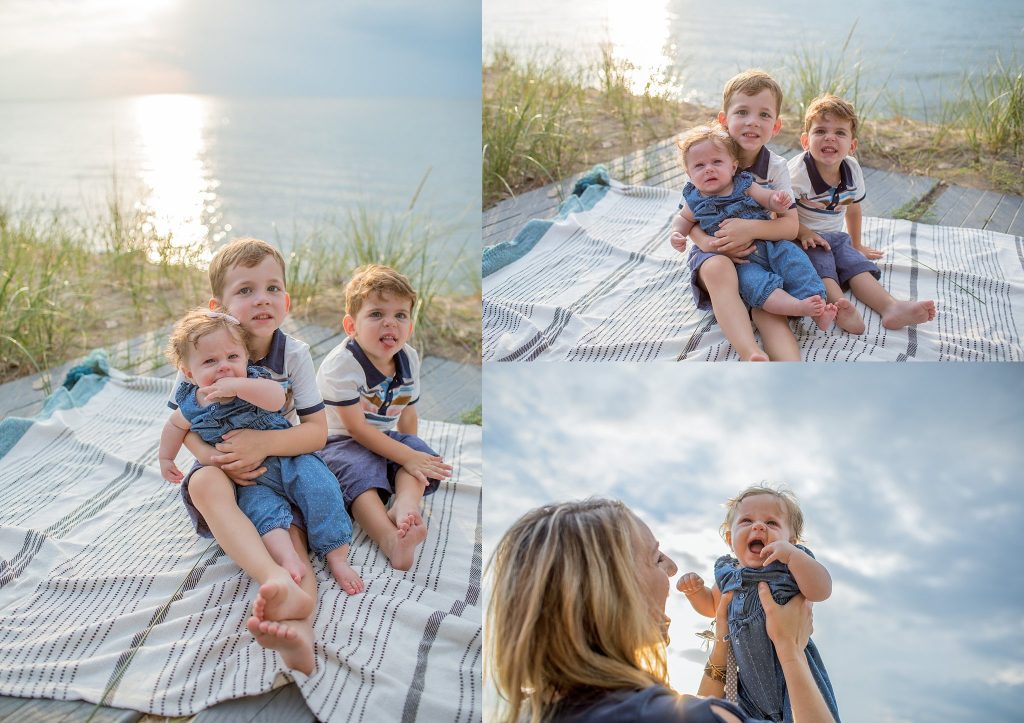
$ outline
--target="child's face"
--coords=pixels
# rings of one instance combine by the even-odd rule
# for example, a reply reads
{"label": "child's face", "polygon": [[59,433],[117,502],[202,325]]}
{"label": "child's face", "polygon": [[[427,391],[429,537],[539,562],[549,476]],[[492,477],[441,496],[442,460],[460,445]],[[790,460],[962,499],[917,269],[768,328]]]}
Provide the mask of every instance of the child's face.
{"label": "child's face", "polygon": [[198,387],[205,387],[223,377],[247,377],[247,352],[243,343],[226,329],[219,329],[199,338],[194,348],[191,349],[186,360],[187,366],[181,370],[187,379]]}
{"label": "child's face", "polygon": [[393,357],[411,337],[413,328],[411,302],[409,299],[373,293],[367,297],[354,317],[346,315],[343,322],[344,329],[348,335],[354,338],[372,361],[382,363],[389,362]]}
{"label": "child's face", "polygon": [[268,338],[281,326],[290,307],[290,297],[286,292],[282,268],[272,256],[267,256],[254,267],[237,265],[226,272],[222,298],[211,300],[211,309],[219,302],[233,316],[239,320],[243,328],[258,338]]}
{"label": "child's face", "polygon": [[767,88],[752,96],[738,93],[733,96],[727,109],[718,115],[719,123],[727,128],[729,135],[740,144],[746,154],[756,153],[780,131],[782,122],[777,113],[775,96]]}
{"label": "child's face", "polygon": [[739,164],[723,146],[710,140],[704,140],[690,147],[685,157],[687,174],[698,190],[706,196],[723,195],[731,186]]}
{"label": "child's face", "polygon": [[829,113],[825,113],[812,121],[809,131],[801,135],[801,143],[804,149],[809,152],[815,161],[826,166],[837,166],[848,155],[856,151],[857,141],[853,136],[851,121],[840,119]]}
{"label": "child's face", "polygon": [[741,566],[755,568],[763,567],[760,551],[769,543],[779,541],[795,542],[786,511],[780,500],[773,495],[765,494],[756,494],[744,498],[735,509],[732,523],[726,534],[726,541],[732,549]]}

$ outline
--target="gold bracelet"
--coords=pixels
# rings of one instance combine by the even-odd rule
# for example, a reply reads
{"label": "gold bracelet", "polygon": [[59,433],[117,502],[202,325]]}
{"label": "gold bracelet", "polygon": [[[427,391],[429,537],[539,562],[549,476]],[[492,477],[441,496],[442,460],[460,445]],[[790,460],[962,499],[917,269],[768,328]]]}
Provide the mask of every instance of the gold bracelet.
{"label": "gold bracelet", "polygon": [[726,679],[726,668],[723,666],[719,666],[712,663],[709,660],[706,664],[704,670],[704,674],[711,679],[717,681],[725,683]]}

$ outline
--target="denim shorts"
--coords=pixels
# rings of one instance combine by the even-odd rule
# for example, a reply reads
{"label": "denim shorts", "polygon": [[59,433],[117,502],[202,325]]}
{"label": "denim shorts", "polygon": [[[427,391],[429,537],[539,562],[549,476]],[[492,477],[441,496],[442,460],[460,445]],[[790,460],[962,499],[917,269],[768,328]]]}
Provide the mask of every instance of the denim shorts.
{"label": "denim shorts", "polygon": [[[365,492],[375,489],[385,505],[395,491],[395,476],[402,466],[373,452],[348,436],[333,436],[328,438],[325,447],[318,453],[341,484],[346,507],[350,508],[355,499]],[[393,439],[415,450],[432,455],[438,454],[417,436],[392,431],[384,433]],[[424,495],[432,494],[440,484],[438,479],[430,479]]]}

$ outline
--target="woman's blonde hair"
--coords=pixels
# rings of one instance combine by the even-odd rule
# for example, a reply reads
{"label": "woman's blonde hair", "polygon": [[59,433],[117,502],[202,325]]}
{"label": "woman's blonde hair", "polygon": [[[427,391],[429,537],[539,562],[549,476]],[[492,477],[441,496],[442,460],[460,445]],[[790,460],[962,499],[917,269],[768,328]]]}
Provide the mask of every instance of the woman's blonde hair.
{"label": "woman's blonde hair", "polygon": [[622,502],[600,498],[545,506],[526,513],[504,534],[490,562],[493,583],[488,607],[487,648],[491,652],[487,664],[498,693],[509,703],[502,720],[516,722],[528,706],[531,721],[543,721],[548,707],[574,690],[589,688],[610,689],[641,689],[655,684],[668,685],[665,646],[660,624],[643,593],[637,573],[640,522]]}
{"label": "woman's blonde hair", "polygon": [[200,306],[186,313],[175,325],[169,338],[165,353],[169,361],[179,369],[185,369],[190,350],[196,348],[199,339],[218,330],[225,329],[245,348],[248,355],[250,338],[248,332],[232,317],[222,311],[214,311]]}

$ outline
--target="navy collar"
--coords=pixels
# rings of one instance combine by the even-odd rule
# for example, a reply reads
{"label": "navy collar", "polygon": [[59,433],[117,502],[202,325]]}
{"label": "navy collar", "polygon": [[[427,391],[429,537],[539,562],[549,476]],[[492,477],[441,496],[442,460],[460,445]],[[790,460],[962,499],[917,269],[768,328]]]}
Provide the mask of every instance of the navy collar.
{"label": "navy collar", "polygon": [[[807,172],[809,180],[816,195],[821,195],[829,190],[833,187],[823,179],[818,171],[815,161],[808,150],[804,155],[803,159]],[[839,185],[835,187],[837,192],[841,192],[847,190],[853,186],[853,181],[852,172],[847,161],[843,159],[840,164],[840,180]]]}
{"label": "navy collar", "polygon": [[[366,378],[368,387],[372,390],[388,378],[375,366],[355,339],[350,336],[346,342],[346,346],[360,365]],[[394,357],[395,367],[395,374],[394,381],[400,384],[412,381],[408,357],[404,349],[400,349]]]}
{"label": "navy collar", "polygon": [[266,356],[262,359],[256,362],[257,365],[265,367],[278,374],[285,374],[285,350],[287,337],[280,329],[276,329],[273,334],[269,350]]}
{"label": "navy collar", "polygon": [[749,171],[758,179],[768,179],[770,156],[770,152],[766,146],[763,145],[754,163],[749,167],[741,170]]}

